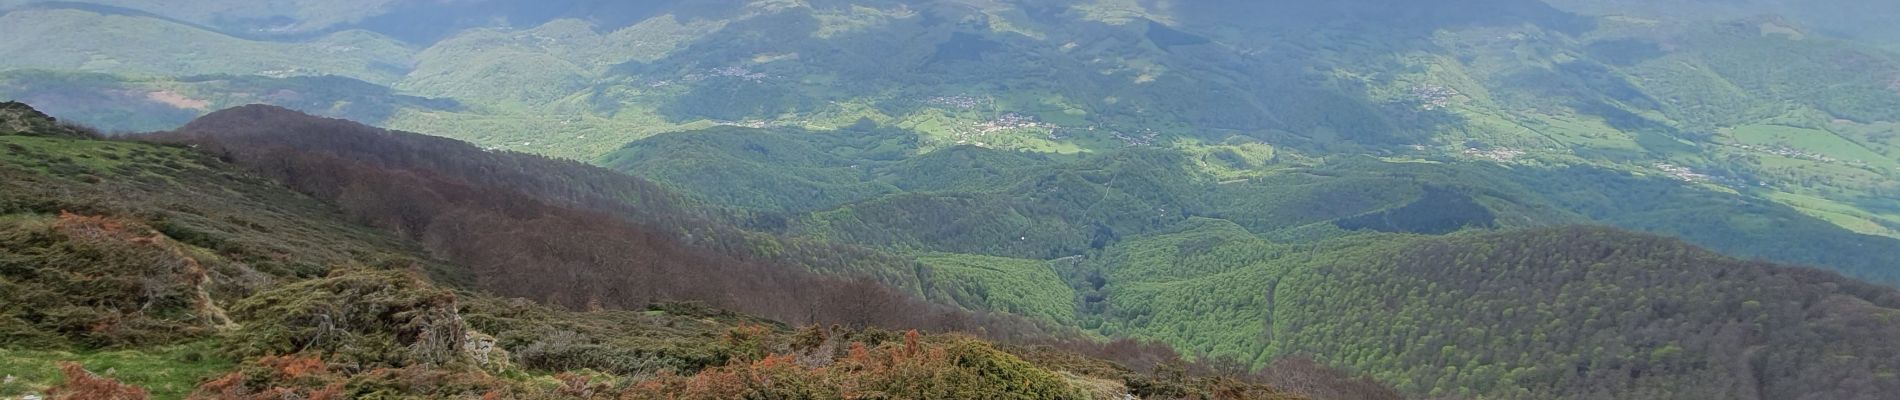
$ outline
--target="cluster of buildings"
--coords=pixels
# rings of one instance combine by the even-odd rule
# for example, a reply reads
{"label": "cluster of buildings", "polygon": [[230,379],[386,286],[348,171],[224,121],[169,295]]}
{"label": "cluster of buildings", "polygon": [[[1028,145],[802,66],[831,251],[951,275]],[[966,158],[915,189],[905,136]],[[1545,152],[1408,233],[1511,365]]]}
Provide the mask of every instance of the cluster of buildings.
{"label": "cluster of buildings", "polygon": [[686,76],[686,79],[695,81],[713,77],[737,78],[753,82],[761,82],[771,77],[766,74],[752,71],[746,68],[737,66],[727,66],[711,69],[705,74],[690,74]]}
{"label": "cluster of buildings", "polygon": [[979,106],[989,104],[986,100],[975,97],[963,95],[957,95],[955,96],[940,96],[927,99],[925,103],[932,106],[948,107],[967,110],[975,108]]}
{"label": "cluster of buildings", "polygon": [[989,134],[1004,131],[1022,129],[1055,129],[1060,127],[1055,125],[1041,122],[1036,117],[1011,112],[1002,114],[990,121],[980,122],[975,125],[975,132],[979,134]]}
{"label": "cluster of buildings", "polygon": [[1667,163],[1656,163],[1653,166],[1673,178],[1687,182],[1709,182],[1714,179],[1709,175],[1697,172],[1688,167]]}
{"label": "cluster of buildings", "polygon": [[1113,132],[1115,138],[1127,146],[1134,147],[1141,147],[1154,146],[1158,141],[1160,134],[1152,129],[1144,128],[1140,132],[1132,133],[1126,133],[1118,131]]}
{"label": "cluster of buildings", "polygon": [[1460,93],[1454,89],[1448,87],[1437,85],[1425,84],[1421,85],[1413,86],[1410,91],[1412,96],[1421,103],[1421,109],[1428,111],[1444,109],[1448,108],[1453,105],[1453,101]]}
{"label": "cluster of buildings", "polygon": [[1509,162],[1521,157],[1528,153],[1522,149],[1506,148],[1482,149],[1475,148],[1467,148],[1461,153],[1465,156],[1475,158],[1489,160],[1497,162]]}
{"label": "cluster of buildings", "polygon": [[1839,162],[1840,160],[1821,154],[1813,153],[1785,146],[1759,146],[1742,144],[1735,147],[1745,150],[1766,153],[1784,157],[1829,163]]}

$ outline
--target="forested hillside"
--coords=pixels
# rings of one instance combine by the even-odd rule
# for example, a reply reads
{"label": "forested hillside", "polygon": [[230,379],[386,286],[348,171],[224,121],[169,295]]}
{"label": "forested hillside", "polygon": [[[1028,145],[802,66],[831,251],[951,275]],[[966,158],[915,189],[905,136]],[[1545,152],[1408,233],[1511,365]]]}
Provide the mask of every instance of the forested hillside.
{"label": "forested hillside", "polygon": [[[1892,246],[1887,239],[1832,231],[1822,222],[1770,203],[1737,203],[1733,195],[1595,168],[1499,168],[1365,158],[1304,165],[1296,160],[1246,160],[1246,144],[1210,146],[1196,152],[1145,150],[1078,156],[1050,156],[967,147],[942,150],[909,160],[878,156],[911,144],[867,127],[841,135],[728,128],[635,141],[609,162],[636,175],[650,176],[711,202],[756,207],[791,215],[782,231],[910,251],[936,265],[985,267],[980,283],[1009,286],[955,297],[981,297],[994,309],[1076,323],[1102,334],[1160,338],[1185,351],[1257,366],[1289,356],[1314,355],[1329,363],[1375,374],[1409,393],[1490,398],[1778,398],[1835,389],[1829,398],[1876,398],[1894,383],[1881,339],[1895,328],[1874,323],[1894,314],[1895,291],[1816,271],[1737,261],[1670,240],[1606,229],[1550,227],[1594,222],[1671,234],[1741,254],[1813,260],[1856,260],[1867,274],[1895,265],[1888,251],[1863,251],[1869,246]],[[1873,353],[1849,364],[1828,364],[1842,339]],[[1035,289],[1060,284],[1065,281],[1072,291]],[[1789,229],[1812,229],[1810,234],[1786,235]],[[983,256],[954,256],[928,252],[976,253]]]}
{"label": "forested hillside", "polygon": [[1294,245],[1265,242],[1224,221],[1199,220],[1182,230],[1135,240],[1108,250],[1097,262],[1076,264],[1072,282],[1084,293],[1087,324],[1106,332],[1166,338],[1192,351],[1227,355],[1257,363],[1291,354],[1323,354],[1322,361],[1370,372],[1408,392],[1472,398],[1880,398],[1900,383],[1889,376],[1899,355],[1891,340],[1900,292],[1817,271],[1732,260],[1667,239],[1594,228],[1541,229],[1499,234],[1457,235],[1443,238],[1385,235]]}
{"label": "forested hillside", "polygon": [[[1565,399],[1874,399],[1900,388],[1893,324],[1900,310],[1900,29],[1888,23],[1900,8],[1879,0],[1191,0],[455,0],[78,0],[0,0],[0,102],[0,118],[3,235],[0,354],[29,361],[36,374],[0,387],[0,398],[52,387],[51,360],[83,360],[87,371],[163,366],[122,378],[168,398],[190,393],[331,395],[575,397],[874,397],[1015,397]],[[509,353],[499,367],[455,349],[478,337]],[[401,315],[357,315],[356,299]],[[66,386],[115,387],[78,372]]]}
{"label": "forested hillside", "polygon": [[953,310],[936,310],[912,297],[941,298],[941,291],[929,266],[872,249],[750,232],[723,224],[719,218],[744,218],[703,208],[645,181],[568,161],[516,153],[488,152],[454,141],[368,127],[346,121],[322,119],[274,107],[254,106],[218,112],[156,139],[163,141],[190,143],[339,206],[356,219],[421,242],[435,256],[469,266],[482,283],[500,293],[575,307],[636,307],[659,300],[695,300],[794,323],[841,322],[960,330],[984,326],[998,336],[1040,335],[1044,328],[1003,319],[991,324]]}
{"label": "forested hillside", "polygon": [[[1038,398],[1180,397],[1305,398],[1298,393],[1349,393],[1396,399],[1389,389],[1311,364],[1290,363],[1245,379],[1209,377],[1207,368],[1179,362],[1167,349],[1125,341],[1105,346],[1056,332],[1014,330],[1006,317],[987,318],[927,303],[878,283],[814,275],[800,269],[733,261],[656,234],[612,214],[597,211],[590,229],[559,199],[469,191],[459,178],[418,174],[422,160],[443,155],[422,150],[405,159],[343,161],[348,149],[298,151],[289,135],[276,144],[240,130],[245,120],[329,124],[342,136],[358,126],[271,109],[248,109],[203,121],[167,140],[194,140],[194,147],[102,140],[82,129],[65,127],[21,104],[5,103],[0,207],[0,297],[0,368],[13,378],[0,387],[2,396],[44,393],[63,398],[181,398],[312,398],[385,396],[547,398],[732,398],[736,396]],[[694,279],[608,290],[553,286],[528,274],[589,276],[610,266],[551,262],[522,247],[499,247],[517,258],[506,267],[471,255],[416,227],[447,223],[470,234],[500,231],[532,244],[534,220],[550,220],[615,241],[614,257],[640,262],[608,271],[655,280],[674,273]],[[934,318],[966,321],[962,329],[1008,337],[1021,345],[998,345],[964,335],[889,331],[876,328],[928,327]],[[317,181],[391,189],[381,203],[358,203],[315,190]],[[711,308],[708,303],[774,312],[747,298],[779,298],[781,316],[801,319],[803,328]],[[453,145],[437,139],[385,134],[376,149]],[[850,303],[788,296],[793,287],[851,296]],[[268,149],[281,158],[268,169],[244,166],[245,155]],[[496,173],[532,170],[491,160],[459,159]],[[1071,351],[1115,358],[1119,363],[1087,358]],[[315,167],[334,168],[319,179]],[[1283,382],[1280,389],[1254,382]]]}

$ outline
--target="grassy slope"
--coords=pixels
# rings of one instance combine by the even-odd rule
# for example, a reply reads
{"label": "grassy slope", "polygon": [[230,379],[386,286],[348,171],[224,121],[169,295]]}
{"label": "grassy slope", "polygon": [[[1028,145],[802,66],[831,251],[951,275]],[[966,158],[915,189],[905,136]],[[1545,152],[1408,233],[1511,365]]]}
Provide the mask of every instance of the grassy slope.
{"label": "grassy slope", "polygon": [[70,351],[0,348],[0,369],[17,379],[8,384],[0,385],[0,396],[22,396],[40,391],[61,381],[58,365],[63,362],[76,362],[93,371],[98,371],[123,382],[145,388],[156,398],[185,398],[201,383],[234,369],[237,364],[221,356],[214,340],[179,345],[131,350]]}
{"label": "grassy slope", "polygon": [[332,207],[281,189],[273,182],[233,171],[214,159],[187,149],[138,143],[59,138],[4,136],[0,159],[16,179],[8,181],[7,214],[55,215],[62,211],[91,214],[133,217],[153,222],[154,227],[183,242],[275,274],[319,274],[328,265],[373,260],[380,256],[410,253],[414,250],[387,236],[347,222]]}
{"label": "grassy slope", "polygon": [[[215,160],[184,149],[143,144],[54,137],[0,136],[0,175],[6,176],[0,210],[6,214],[4,226],[10,241],[64,212],[98,215],[156,228],[164,241],[174,243],[211,270],[213,301],[229,307],[238,297],[273,280],[321,275],[332,265],[379,260],[414,253],[409,248],[384,235],[345,222],[328,206],[283,190],[274,183],[230,171]],[[122,345],[105,347],[62,345],[43,347],[21,341],[19,319],[0,323],[7,326],[1,368],[19,379],[0,389],[0,395],[12,396],[37,391],[58,380],[55,362],[75,361],[90,369],[148,389],[161,398],[181,398],[205,380],[232,369],[236,364],[219,350],[219,341],[203,332],[158,331],[151,334],[171,337],[153,345]],[[52,265],[49,257],[86,257],[85,253],[56,251],[44,243],[14,243],[3,251],[8,265]],[[22,270],[8,268],[0,283],[20,283]],[[107,264],[94,266],[104,273],[132,273],[131,268]],[[68,314],[84,309],[89,300],[69,297]],[[107,288],[86,292],[66,292],[68,296],[108,296]],[[57,308],[61,305],[33,303],[37,307]]]}

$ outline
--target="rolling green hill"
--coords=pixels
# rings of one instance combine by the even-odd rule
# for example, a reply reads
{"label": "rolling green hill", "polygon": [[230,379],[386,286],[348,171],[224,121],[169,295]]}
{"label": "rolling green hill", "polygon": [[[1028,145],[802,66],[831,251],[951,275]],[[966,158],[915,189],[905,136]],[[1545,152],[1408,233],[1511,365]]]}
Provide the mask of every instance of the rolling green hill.
{"label": "rolling green hill", "polygon": [[1587,165],[1499,166],[1445,159],[1346,157],[1323,161],[1247,142],[1180,149],[1134,149],[1070,156],[963,147],[924,152],[918,142],[884,128],[866,126],[829,132],[728,127],[659,136],[631,143],[604,162],[632,175],[644,176],[706,202],[778,215],[760,228],[830,240],[905,250],[956,252],[1043,260],[1087,254],[1128,237],[1166,229],[1193,217],[1226,219],[1264,237],[1302,241],[1372,232],[1443,234],[1468,229],[1501,229],[1594,223],[1679,237],[1698,245],[1739,256],[1826,267],[1863,279],[1895,283],[1900,239],[1858,232],[1772,198],[1774,192],[1748,188],[1743,192]]}

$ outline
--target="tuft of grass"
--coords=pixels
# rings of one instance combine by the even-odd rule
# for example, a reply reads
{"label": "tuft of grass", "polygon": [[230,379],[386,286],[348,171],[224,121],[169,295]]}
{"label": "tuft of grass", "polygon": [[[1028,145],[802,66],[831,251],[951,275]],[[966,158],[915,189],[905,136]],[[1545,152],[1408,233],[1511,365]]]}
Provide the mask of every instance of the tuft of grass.
{"label": "tuft of grass", "polygon": [[129,350],[74,352],[49,350],[0,349],[0,374],[5,383],[0,383],[0,396],[8,398],[43,392],[63,378],[58,365],[63,362],[74,362],[97,374],[147,389],[156,398],[183,398],[201,383],[236,367],[236,363],[217,355],[219,343],[215,339],[168,346]]}

